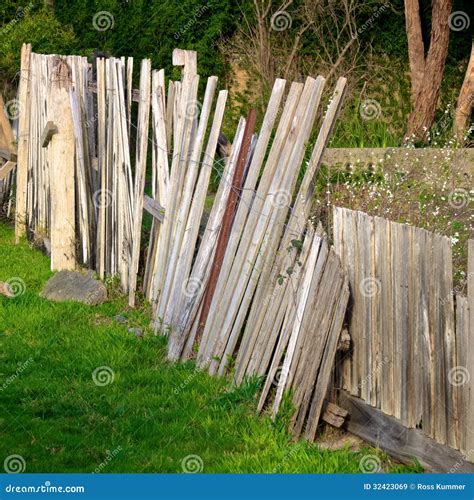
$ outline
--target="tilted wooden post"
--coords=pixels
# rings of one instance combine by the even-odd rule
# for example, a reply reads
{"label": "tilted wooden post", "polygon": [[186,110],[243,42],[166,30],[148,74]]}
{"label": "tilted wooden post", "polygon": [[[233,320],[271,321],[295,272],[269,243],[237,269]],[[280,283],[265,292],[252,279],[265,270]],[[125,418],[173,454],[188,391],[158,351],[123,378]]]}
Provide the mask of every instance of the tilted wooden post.
{"label": "tilted wooden post", "polygon": [[75,236],[75,144],[69,92],[71,84],[71,76],[70,69],[64,58],[57,57],[54,62],[50,92],[48,97],[50,114],[48,118],[54,123],[58,132],[52,136],[48,146],[50,155],[50,185],[51,207],[51,270],[74,270],[76,265]]}
{"label": "tilted wooden post", "polygon": [[18,104],[19,108],[18,139],[18,153],[17,176],[16,180],[17,186],[15,216],[15,235],[16,243],[18,243],[20,238],[26,234],[27,193],[28,151],[29,127],[29,95],[30,65],[31,45],[23,44],[21,52],[21,66],[19,90],[19,100]]}

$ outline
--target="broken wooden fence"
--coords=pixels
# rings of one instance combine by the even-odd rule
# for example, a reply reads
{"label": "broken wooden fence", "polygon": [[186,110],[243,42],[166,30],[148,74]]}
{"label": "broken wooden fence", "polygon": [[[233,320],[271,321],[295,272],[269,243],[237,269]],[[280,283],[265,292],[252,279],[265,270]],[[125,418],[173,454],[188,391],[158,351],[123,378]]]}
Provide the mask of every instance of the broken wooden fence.
{"label": "broken wooden fence", "polygon": [[[16,174],[16,235],[48,240],[53,269],[71,269],[81,264],[95,269],[101,277],[117,275],[133,307],[139,279],[143,278],[143,293],[152,303],[155,329],[168,336],[168,357],[172,360],[195,358],[198,365],[213,374],[232,374],[235,385],[252,375],[265,378],[258,409],[271,408],[273,416],[279,412],[285,392],[291,392],[295,409],[291,422],[292,434],[314,440],[320,417],[341,425],[346,413],[326,401],[350,292],[349,325],[353,345],[338,371],[343,399],[353,413],[349,427],[378,445],[380,433],[374,439],[369,426],[358,427],[357,417],[375,408],[376,420],[393,418],[384,429],[408,428],[416,443],[423,439],[418,428],[433,440],[419,454],[422,458],[445,443],[465,452],[473,449],[471,381],[457,383],[473,374],[474,248],[470,241],[468,297],[452,296],[451,246],[448,238],[344,209],[334,209],[334,250],[319,224],[315,228],[310,218],[314,197],[314,180],[343,100],[346,81],[340,78],[323,117],[301,182],[298,178],[316,123],[325,82],[323,77],[308,78],[304,84],[276,79],[260,129],[255,131],[255,114],[242,118],[224,156],[216,158],[227,99],[227,90],[217,91],[217,77],[207,78],[203,99],[199,101],[196,52],[175,49],[172,63],[182,68],[182,80],[165,82],[164,70],[152,70],[148,59],[141,62],[138,90],[132,88],[134,62],[132,58],[98,59],[93,67],[84,57],[35,54],[24,45],[19,93],[18,167],[7,172],[10,187]],[[219,162],[221,179],[204,231],[200,231],[211,174]],[[154,217],[148,242],[142,239],[143,209]],[[400,438],[394,435],[387,448],[396,454]],[[151,173],[150,197],[145,192],[147,172]],[[404,457],[420,449],[407,447]],[[151,165],[147,164],[147,150],[151,147]]]}
{"label": "broken wooden fence", "polygon": [[[297,181],[318,116],[325,83],[323,76],[288,85],[283,79],[276,79],[260,130],[255,132],[255,113],[241,119],[226,156],[215,159],[228,96],[226,90],[217,91],[217,77],[207,79],[203,99],[199,101],[196,52],[175,49],[172,64],[182,68],[182,80],[165,82],[164,70],[152,71],[149,60],[141,61],[139,90],[132,89],[133,58],[98,59],[93,66],[83,57],[34,54],[29,46],[23,46],[19,95],[20,107],[16,209],[16,235],[49,240],[52,269],[74,269],[78,264],[95,269],[101,277],[119,276],[123,290],[129,294],[129,304],[134,306],[138,277],[143,277],[143,293],[152,302],[155,329],[168,335],[168,355],[173,361],[197,356],[197,364],[215,374],[226,374],[235,358],[235,384],[252,374],[267,377],[259,408],[273,401],[273,416],[278,412],[284,392],[295,387],[293,434],[314,438],[323,408],[348,298],[347,277],[320,226],[315,230],[309,219],[314,197],[314,180],[344,97],[346,81],[340,78],[325,113],[301,182]],[[222,166],[221,180],[202,236],[199,232],[211,176],[218,161]],[[154,216],[149,241],[142,241],[142,218],[144,208]],[[147,169],[151,179],[151,196],[144,195]],[[151,165],[147,166],[147,150],[151,147]],[[275,372],[282,374],[275,385]],[[321,324],[315,332],[314,322]]]}
{"label": "broken wooden fence", "polygon": [[342,361],[340,386],[351,395],[397,419],[407,428],[421,428],[422,432],[437,442],[468,453],[473,462],[474,436],[473,418],[474,406],[474,345],[472,315],[474,308],[474,243],[469,241],[468,298],[454,294],[451,243],[449,238],[417,228],[342,208],[335,207],[334,212],[334,246],[348,272],[351,295],[348,326],[352,341],[352,353]]}

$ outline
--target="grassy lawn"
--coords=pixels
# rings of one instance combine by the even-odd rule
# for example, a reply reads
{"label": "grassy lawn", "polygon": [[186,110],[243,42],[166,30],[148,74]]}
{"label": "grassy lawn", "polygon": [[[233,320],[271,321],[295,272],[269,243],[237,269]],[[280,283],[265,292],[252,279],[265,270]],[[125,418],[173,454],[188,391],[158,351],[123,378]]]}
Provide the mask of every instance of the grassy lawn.
{"label": "grassy lawn", "polygon": [[[258,381],[247,381],[240,389],[228,390],[228,382],[196,371],[192,363],[170,365],[165,358],[165,339],[151,334],[147,307],[127,310],[124,299],[116,294],[108,303],[94,307],[71,303],[52,303],[38,296],[43,284],[50,276],[49,259],[26,244],[13,245],[13,230],[0,222],[0,282],[20,278],[26,284],[24,292],[13,298],[0,297],[0,462],[13,455],[21,455],[28,472],[178,472],[195,467],[207,472],[360,472],[360,461],[374,460],[386,472],[416,472],[422,470],[417,466],[408,467],[394,463],[382,452],[369,447],[354,451],[347,449],[328,451],[308,442],[292,443],[283,418],[273,424],[268,416],[258,417],[255,412],[255,397],[259,385]],[[142,339],[127,331],[131,327],[141,328],[145,334]],[[125,316],[126,322],[117,322],[116,315]]]}

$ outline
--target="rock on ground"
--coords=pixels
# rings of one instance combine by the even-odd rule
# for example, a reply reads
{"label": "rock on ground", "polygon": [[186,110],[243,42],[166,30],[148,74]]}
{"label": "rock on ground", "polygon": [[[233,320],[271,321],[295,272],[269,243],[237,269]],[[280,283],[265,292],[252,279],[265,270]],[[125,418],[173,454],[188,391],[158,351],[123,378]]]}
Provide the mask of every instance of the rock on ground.
{"label": "rock on ground", "polygon": [[11,290],[8,284],[9,283],[0,282],[0,295],[2,295],[10,298],[14,297],[14,295]]}
{"label": "rock on ground", "polygon": [[91,271],[86,272],[70,271],[60,271],[47,281],[43,289],[42,296],[53,301],[75,301],[90,305],[94,305],[102,303],[107,300],[107,290],[104,284],[94,278]]}

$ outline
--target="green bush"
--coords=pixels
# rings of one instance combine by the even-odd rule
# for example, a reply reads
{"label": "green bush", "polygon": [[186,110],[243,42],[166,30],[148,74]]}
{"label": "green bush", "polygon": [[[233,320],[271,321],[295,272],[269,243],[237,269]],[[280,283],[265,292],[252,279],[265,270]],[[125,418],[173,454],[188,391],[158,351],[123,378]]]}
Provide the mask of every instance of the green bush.
{"label": "green bush", "polygon": [[31,43],[36,52],[69,54],[80,50],[77,40],[71,27],[60,23],[51,11],[43,10],[35,11],[18,9],[9,22],[4,24],[0,31],[0,74],[2,89],[6,89],[7,93],[17,83],[16,79],[20,68],[20,59],[21,47],[23,43]]}

